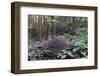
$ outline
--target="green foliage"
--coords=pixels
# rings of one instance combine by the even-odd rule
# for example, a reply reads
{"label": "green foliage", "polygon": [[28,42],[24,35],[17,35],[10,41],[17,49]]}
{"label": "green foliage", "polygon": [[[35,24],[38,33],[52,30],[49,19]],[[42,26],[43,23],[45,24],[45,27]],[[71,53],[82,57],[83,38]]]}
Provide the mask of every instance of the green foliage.
{"label": "green foliage", "polygon": [[60,22],[57,20],[57,16],[45,16],[46,20],[47,21],[49,25],[53,25],[50,23],[55,23],[53,24],[58,23]]}
{"label": "green foliage", "polygon": [[44,49],[40,49],[37,47],[31,47],[33,48],[29,50],[28,59],[29,61],[36,60],[42,60],[55,59],[57,57],[53,55],[51,51]]}
{"label": "green foliage", "polygon": [[37,35],[36,29],[33,28],[29,30],[28,30],[30,34],[31,32],[31,36],[34,37]]}
{"label": "green foliage", "polygon": [[66,34],[65,35],[65,39],[68,40],[74,44],[74,48],[73,49],[74,52],[77,52],[85,56],[87,56],[88,50],[88,37],[86,24],[87,23],[83,24],[82,24],[76,28],[74,32],[75,34],[76,35]]}

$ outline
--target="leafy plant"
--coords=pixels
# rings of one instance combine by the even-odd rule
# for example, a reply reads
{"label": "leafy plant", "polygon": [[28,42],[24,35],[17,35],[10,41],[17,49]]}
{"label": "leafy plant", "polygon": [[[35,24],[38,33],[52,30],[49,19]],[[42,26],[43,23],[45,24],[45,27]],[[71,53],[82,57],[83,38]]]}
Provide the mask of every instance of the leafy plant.
{"label": "leafy plant", "polygon": [[87,31],[87,27],[78,27],[77,29],[76,27],[75,35],[67,34],[65,34],[65,39],[68,40],[74,44],[74,46],[73,51],[77,53],[79,55],[81,56],[79,57],[86,57],[88,53],[88,38],[87,34],[88,36]]}

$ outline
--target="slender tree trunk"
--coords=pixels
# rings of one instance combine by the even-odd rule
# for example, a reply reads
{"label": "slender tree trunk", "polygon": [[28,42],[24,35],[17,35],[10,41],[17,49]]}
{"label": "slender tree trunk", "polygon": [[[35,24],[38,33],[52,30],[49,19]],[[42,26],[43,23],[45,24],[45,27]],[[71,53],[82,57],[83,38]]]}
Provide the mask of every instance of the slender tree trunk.
{"label": "slender tree trunk", "polygon": [[[54,22],[52,20],[51,25],[51,31],[52,29],[51,34],[51,38],[54,38]],[[51,20],[55,19],[54,18],[54,16],[51,16]]]}
{"label": "slender tree trunk", "polygon": [[42,38],[42,18],[43,17],[39,16],[39,22],[38,20],[39,26],[39,39],[41,42]]}

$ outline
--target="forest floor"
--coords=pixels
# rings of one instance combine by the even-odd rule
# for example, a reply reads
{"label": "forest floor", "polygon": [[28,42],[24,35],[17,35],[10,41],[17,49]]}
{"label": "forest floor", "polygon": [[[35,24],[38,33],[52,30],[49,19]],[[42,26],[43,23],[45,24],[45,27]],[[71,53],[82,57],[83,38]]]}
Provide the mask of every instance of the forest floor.
{"label": "forest floor", "polygon": [[29,54],[29,59],[30,57],[29,61],[31,59],[36,60],[34,59],[38,60],[42,60],[55,59],[60,59],[62,56],[62,60],[63,58],[66,59],[66,57],[70,59],[71,57],[71,59],[78,58],[79,58],[78,55],[77,55],[72,51],[73,47],[73,45],[68,41],[64,39],[64,36],[60,36],[62,35],[52,38],[48,38],[48,40],[34,41],[33,39],[29,39],[29,43],[28,41],[29,45],[28,43],[29,47],[28,46]]}

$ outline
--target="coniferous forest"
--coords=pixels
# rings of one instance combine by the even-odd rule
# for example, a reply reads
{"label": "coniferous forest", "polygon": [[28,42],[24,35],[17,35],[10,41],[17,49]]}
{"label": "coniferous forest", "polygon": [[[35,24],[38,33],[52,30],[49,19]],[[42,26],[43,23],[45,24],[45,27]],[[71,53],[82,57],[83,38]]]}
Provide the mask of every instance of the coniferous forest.
{"label": "coniferous forest", "polygon": [[65,16],[57,16],[35,15],[30,15],[32,14],[28,15],[28,59],[29,61],[38,60],[44,60],[61,59],[74,59],[87,58],[88,56],[88,18],[86,17],[81,17]]}

